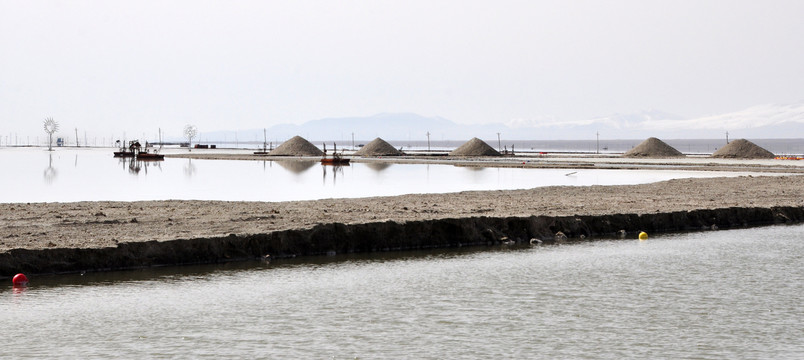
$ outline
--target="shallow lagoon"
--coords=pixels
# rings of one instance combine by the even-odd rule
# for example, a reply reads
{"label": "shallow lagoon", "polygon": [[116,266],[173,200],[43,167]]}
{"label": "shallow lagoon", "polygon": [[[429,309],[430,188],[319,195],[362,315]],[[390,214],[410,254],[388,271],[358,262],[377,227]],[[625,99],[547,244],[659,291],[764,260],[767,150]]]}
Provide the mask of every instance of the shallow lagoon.
{"label": "shallow lagoon", "polygon": [[383,196],[419,193],[443,193],[476,190],[520,189],[556,185],[583,186],[651,183],[675,178],[735,176],[740,173],[664,170],[561,169],[487,168],[432,164],[355,163],[342,167],[322,166],[316,159],[298,160],[235,161],[168,158],[163,161],[139,162],[112,157],[112,149],[60,148],[51,152],[41,148],[0,148],[0,165],[6,173],[0,177],[0,188],[4,189],[0,202],[44,202],[166,200],[282,201]]}
{"label": "shallow lagoon", "polygon": [[390,359],[499,358],[564,358],[587,359],[659,358],[720,359],[724,358],[793,359],[804,357],[801,325],[804,319],[804,225],[651,236],[648,241],[616,240],[533,247],[498,247],[490,251],[455,250],[411,253],[338,256],[268,263],[244,263],[77,275],[33,277],[26,291],[12,291],[10,284],[0,289],[0,321],[4,326],[3,357],[158,358],[162,357]]}

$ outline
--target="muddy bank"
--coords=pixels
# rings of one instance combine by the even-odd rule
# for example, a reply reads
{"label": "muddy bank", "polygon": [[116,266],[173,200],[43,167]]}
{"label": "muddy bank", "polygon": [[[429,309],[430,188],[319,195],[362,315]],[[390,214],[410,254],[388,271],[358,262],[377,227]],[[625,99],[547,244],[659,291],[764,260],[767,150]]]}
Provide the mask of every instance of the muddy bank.
{"label": "muddy bank", "polygon": [[238,260],[266,255],[285,256],[443,247],[505,241],[529,241],[533,238],[549,242],[558,230],[571,237],[613,234],[619,230],[655,232],[748,226],[802,221],[801,210],[804,206],[804,176],[745,176],[735,178],[679,179],[651,184],[620,186],[549,187],[522,190],[467,192],[448,194],[423,194],[355,199],[329,199],[313,201],[277,202],[171,201],[0,204],[0,276],[9,276],[19,272],[37,273],[113,269],[160,265]]}
{"label": "muddy bank", "polygon": [[784,223],[796,223],[804,221],[804,207],[777,207],[773,208],[730,208],[651,214],[625,214],[555,217],[541,216],[497,218],[483,217],[456,218],[403,222],[390,221],[348,225],[340,223],[321,224],[309,229],[279,231],[265,234],[239,235],[164,241],[128,242],[113,247],[76,249],[66,248],[54,248],[37,250],[17,249],[0,254],[0,274],[7,277],[19,272],[32,274],[112,270],[164,265],[190,264],[345,253],[410,250],[480,245],[539,243],[549,244],[586,238],[619,236],[635,238],[635,234],[640,231],[652,233],[697,230],[714,230]]}

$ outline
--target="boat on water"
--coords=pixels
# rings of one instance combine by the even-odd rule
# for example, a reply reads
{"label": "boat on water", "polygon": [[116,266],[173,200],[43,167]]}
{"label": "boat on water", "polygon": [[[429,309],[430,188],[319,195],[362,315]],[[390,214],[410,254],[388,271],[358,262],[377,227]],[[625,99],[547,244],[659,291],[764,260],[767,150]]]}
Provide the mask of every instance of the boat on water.
{"label": "boat on water", "polygon": [[349,165],[350,158],[344,158],[342,153],[338,153],[336,150],[336,144],[333,144],[333,148],[332,157],[327,157],[326,143],[323,147],[324,155],[320,161],[322,165]]}
{"label": "boat on water", "polygon": [[325,165],[349,165],[350,161],[350,159],[346,158],[338,158],[335,157],[331,158],[323,158],[321,159],[321,163]]}
{"label": "boat on water", "polygon": [[145,151],[141,152],[140,152],[134,157],[139,160],[164,160],[164,155],[162,154],[152,153]]}
{"label": "boat on water", "polygon": [[114,152],[114,157],[135,158],[139,160],[164,160],[164,155],[155,152],[151,152],[146,148],[142,147],[138,140],[129,141],[129,147],[122,147],[117,151]]}

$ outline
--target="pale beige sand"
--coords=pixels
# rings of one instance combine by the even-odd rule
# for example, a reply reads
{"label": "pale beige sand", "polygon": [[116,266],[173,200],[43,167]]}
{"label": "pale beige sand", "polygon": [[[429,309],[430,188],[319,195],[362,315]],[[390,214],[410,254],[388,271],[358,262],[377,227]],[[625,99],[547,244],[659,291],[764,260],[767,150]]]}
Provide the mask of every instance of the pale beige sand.
{"label": "pale beige sand", "polygon": [[273,156],[321,156],[325,153],[307,140],[299,136],[294,136],[294,137],[284,142],[272,151],[270,151],[268,155]]}
{"label": "pale beige sand", "polygon": [[477,138],[473,138],[468,141],[448,154],[451,156],[502,156],[499,152],[483,141]]}
{"label": "pale beige sand", "polygon": [[661,140],[653,137],[647,139],[632,149],[626,152],[623,156],[626,157],[656,157],[660,158],[671,157],[683,157],[684,155],[679,151]]}
{"label": "pale beige sand", "polygon": [[117,242],[182,239],[238,234],[255,234],[287,229],[307,228],[320,223],[358,223],[486,216],[495,217],[545,215],[551,216],[665,212],[732,207],[804,206],[804,176],[744,176],[735,178],[680,179],[652,184],[627,186],[549,187],[526,190],[471,192],[448,194],[409,195],[358,199],[340,199],[275,203],[265,202],[177,201],[44,203],[30,204],[0,204],[0,251],[18,248],[37,249],[52,247],[91,248],[114,246]]}
{"label": "pale beige sand", "polygon": [[738,139],[730,142],[712,154],[712,157],[719,158],[755,159],[773,159],[775,155],[769,151],[757,145],[750,141],[743,139]]}
{"label": "pale beige sand", "polygon": [[395,148],[387,142],[381,138],[377,138],[372,141],[364,146],[354,153],[354,155],[359,156],[398,156],[403,155],[403,152]]}

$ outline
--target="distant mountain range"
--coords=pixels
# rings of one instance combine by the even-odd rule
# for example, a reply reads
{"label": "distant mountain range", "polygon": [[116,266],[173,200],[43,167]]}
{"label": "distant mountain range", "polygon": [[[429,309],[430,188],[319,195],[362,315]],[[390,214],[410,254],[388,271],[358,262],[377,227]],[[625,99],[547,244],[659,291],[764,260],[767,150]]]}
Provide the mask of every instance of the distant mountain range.
{"label": "distant mountain range", "polygon": [[[755,106],[741,111],[689,119],[666,112],[651,110],[628,114],[617,114],[585,120],[560,121],[555,119],[517,119],[504,123],[494,123],[478,125],[459,124],[440,117],[426,117],[411,113],[385,113],[364,117],[327,118],[309,121],[300,125],[290,124],[280,124],[265,129],[268,142],[281,142],[295,135],[299,135],[311,141],[336,141],[346,144],[351,142],[353,136],[356,141],[364,142],[379,137],[391,141],[426,141],[428,131],[432,140],[467,140],[475,136],[485,140],[496,140],[498,132],[504,140],[572,140],[595,139],[598,133],[601,139],[643,139],[651,136],[666,139],[708,139],[725,137],[727,131],[730,138],[804,138],[804,102],[791,104],[774,104]],[[202,132],[199,137],[200,142],[263,142],[263,129],[232,131]]]}

